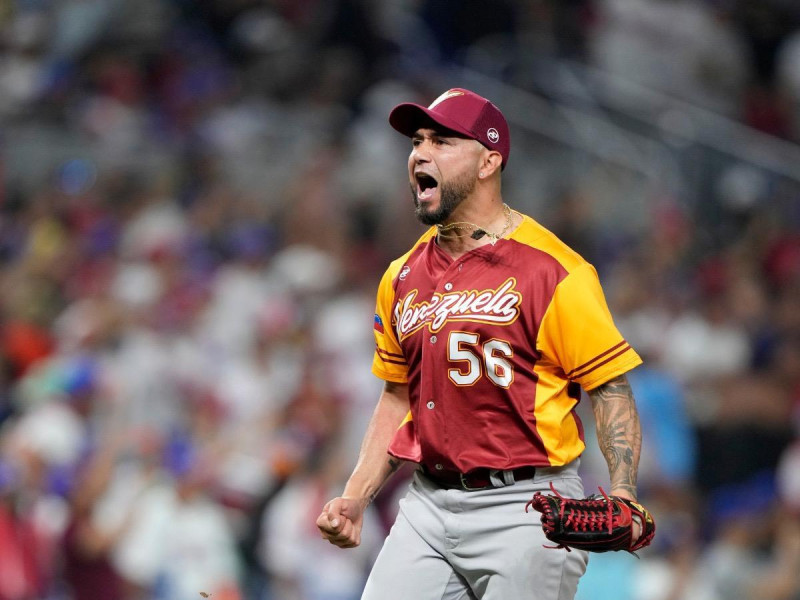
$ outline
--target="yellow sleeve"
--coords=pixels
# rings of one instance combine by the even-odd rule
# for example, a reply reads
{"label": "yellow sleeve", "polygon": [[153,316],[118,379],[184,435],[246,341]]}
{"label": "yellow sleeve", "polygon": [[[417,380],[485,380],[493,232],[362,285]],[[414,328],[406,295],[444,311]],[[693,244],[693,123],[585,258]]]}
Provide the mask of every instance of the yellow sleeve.
{"label": "yellow sleeve", "polygon": [[624,339],[614,324],[595,270],[590,264],[585,263],[569,273],[557,286],[550,304],[541,322],[536,347],[553,363],[560,366],[567,378],[578,383],[588,391],[630,370],[642,362],[638,355]]}
{"label": "yellow sleeve", "polygon": [[392,309],[394,302],[394,289],[392,285],[394,270],[391,266],[384,274],[378,288],[373,330],[376,346],[372,366],[372,372],[381,379],[398,383],[406,383],[408,379],[408,366],[396,336],[392,321]]}

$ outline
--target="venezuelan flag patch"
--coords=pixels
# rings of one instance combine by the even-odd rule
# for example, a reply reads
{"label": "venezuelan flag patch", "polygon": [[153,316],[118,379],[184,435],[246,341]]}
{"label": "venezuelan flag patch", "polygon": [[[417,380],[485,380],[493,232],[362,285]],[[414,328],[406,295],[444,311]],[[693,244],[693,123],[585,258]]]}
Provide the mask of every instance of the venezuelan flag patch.
{"label": "venezuelan flag patch", "polygon": [[384,326],[382,321],[379,315],[375,313],[374,320],[374,330],[375,330],[382,334],[384,333]]}

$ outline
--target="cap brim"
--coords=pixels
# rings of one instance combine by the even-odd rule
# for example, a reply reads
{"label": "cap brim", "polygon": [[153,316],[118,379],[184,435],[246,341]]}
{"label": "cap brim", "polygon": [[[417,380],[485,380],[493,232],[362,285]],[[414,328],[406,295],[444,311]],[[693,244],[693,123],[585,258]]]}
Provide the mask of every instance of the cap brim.
{"label": "cap brim", "polygon": [[436,124],[446,129],[460,134],[471,139],[476,139],[475,134],[464,128],[457,123],[436,113],[421,105],[410,103],[403,103],[396,106],[389,114],[389,123],[396,130],[407,137],[411,137],[421,128],[425,125]]}

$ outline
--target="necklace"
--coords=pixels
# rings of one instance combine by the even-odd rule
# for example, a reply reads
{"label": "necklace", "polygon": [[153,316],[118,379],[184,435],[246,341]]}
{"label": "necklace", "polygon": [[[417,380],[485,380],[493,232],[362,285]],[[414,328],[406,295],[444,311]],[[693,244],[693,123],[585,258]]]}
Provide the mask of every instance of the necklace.
{"label": "necklace", "polygon": [[506,219],[504,228],[499,234],[491,232],[470,222],[456,222],[445,225],[436,224],[439,235],[452,231],[456,237],[460,237],[460,234],[454,232],[458,230],[474,230],[470,237],[477,240],[485,235],[489,238],[492,245],[495,245],[498,240],[504,236],[510,227],[512,222],[510,207],[504,203],[503,206],[503,211]]}

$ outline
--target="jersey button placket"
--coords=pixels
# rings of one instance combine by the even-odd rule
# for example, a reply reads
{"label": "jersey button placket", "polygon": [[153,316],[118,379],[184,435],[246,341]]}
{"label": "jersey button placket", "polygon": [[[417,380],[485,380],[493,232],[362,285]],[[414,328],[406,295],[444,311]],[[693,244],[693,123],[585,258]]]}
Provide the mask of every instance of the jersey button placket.
{"label": "jersey button placket", "polygon": [[431,400],[426,403],[427,408],[432,410],[435,406],[435,404],[433,400]]}

